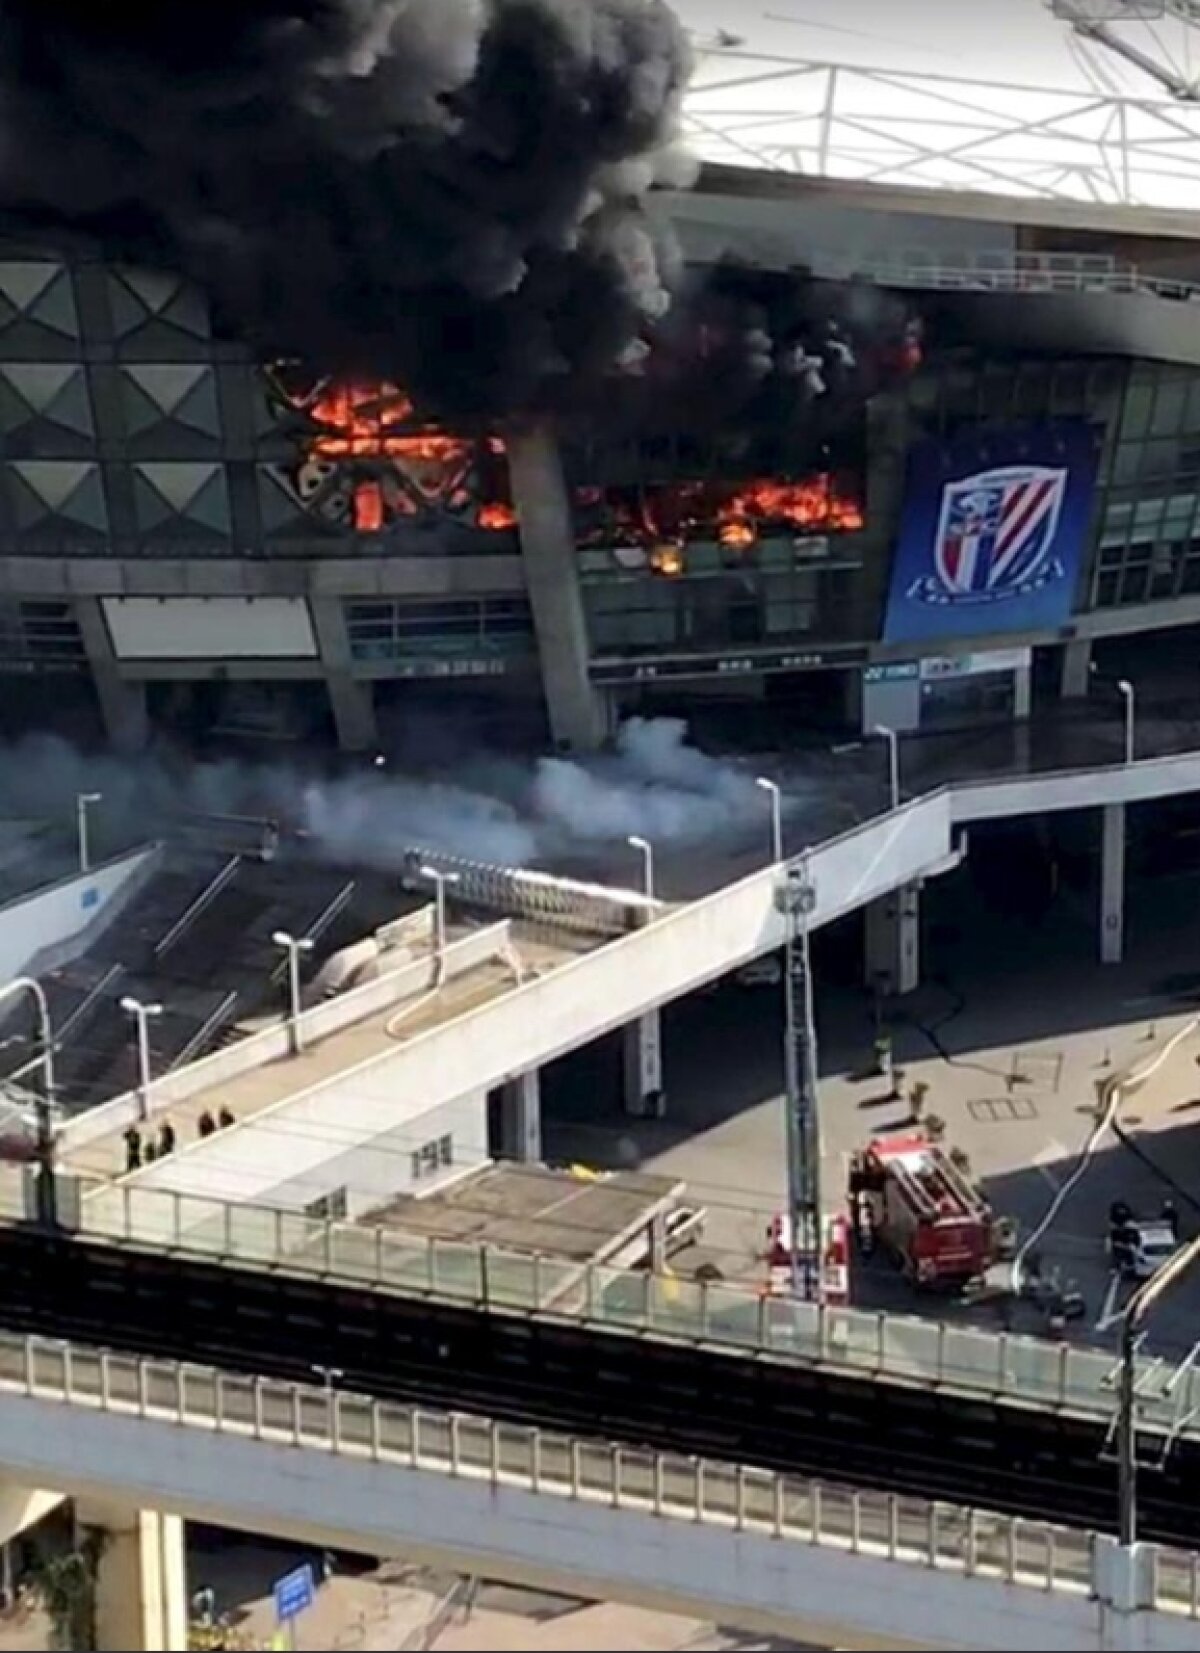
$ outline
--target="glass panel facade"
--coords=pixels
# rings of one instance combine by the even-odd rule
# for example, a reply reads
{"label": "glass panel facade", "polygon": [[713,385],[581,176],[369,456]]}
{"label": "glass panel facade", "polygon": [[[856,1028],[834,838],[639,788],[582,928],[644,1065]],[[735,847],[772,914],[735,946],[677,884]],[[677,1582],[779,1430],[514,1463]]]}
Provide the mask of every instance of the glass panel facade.
{"label": "glass panel facade", "polygon": [[1083,607],[1104,608],[1168,600],[1180,594],[1200,591],[1200,370],[1181,365],[1137,362],[1128,367],[1119,420],[1100,478],[1097,547]]}
{"label": "glass panel facade", "polygon": [[836,638],[848,635],[845,621],[857,565],[849,562],[836,565],[776,567],[765,561],[757,567],[703,569],[707,551],[715,562],[719,555],[715,547],[689,546],[687,574],[672,577],[651,572],[627,577],[584,571],[584,591],[592,649],[595,654],[626,656],[750,647],[813,637]]}
{"label": "glass panel facade", "polygon": [[449,658],[487,654],[506,656],[530,656],[535,648],[531,610],[525,597],[456,597],[435,601],[352,601],[345,606],[352,658],[359,662],[393,661],[420,655]]}

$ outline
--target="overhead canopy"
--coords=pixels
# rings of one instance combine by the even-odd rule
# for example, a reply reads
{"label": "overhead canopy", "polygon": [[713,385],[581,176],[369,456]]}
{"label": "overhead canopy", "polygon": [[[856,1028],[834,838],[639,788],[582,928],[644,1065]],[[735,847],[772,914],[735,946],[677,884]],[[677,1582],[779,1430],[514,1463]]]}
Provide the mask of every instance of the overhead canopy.
{"label": "overhead canopy", "polygon": [[[1040,0],[921,0],[919,29],[905,29],[893,0],[841,0],[835,12],[813,0],[777,0],[777,9],[750,12],[711,0],[674,0],[695,40],[699,63],[686,107],[688,138],[703,159],[744,168],[932,188],[1163,208],[1194,208],[1200,190],[1200,5],[1193,0],[1054,0],[1057,16]],[[1120,17],[1124,10],[1164,15]]]}

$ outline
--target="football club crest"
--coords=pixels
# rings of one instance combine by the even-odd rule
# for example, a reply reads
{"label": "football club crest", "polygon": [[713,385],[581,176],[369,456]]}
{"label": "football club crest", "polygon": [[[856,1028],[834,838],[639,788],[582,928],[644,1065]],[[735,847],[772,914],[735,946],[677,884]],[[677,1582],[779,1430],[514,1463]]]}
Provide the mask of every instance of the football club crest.
{"label": "football club crest", "polygon": [[884,636],[886,642],[950,639],[1057,629],[1069,619],[1091,519],[1100,432],[1083,420],[1003,429],[994,428],[920,442],[911,450],[903,516],[894,553]]}
{"label": "football club crest", "polygon": [[1013,466],[974,474],[943,486],[933,549],[934,573],[914,582],[909,595],[920,601],[950,604],[986,603],[1026,595],[1063,576],[1062,563],[1051,556],[1069,474],[1065,468]]}

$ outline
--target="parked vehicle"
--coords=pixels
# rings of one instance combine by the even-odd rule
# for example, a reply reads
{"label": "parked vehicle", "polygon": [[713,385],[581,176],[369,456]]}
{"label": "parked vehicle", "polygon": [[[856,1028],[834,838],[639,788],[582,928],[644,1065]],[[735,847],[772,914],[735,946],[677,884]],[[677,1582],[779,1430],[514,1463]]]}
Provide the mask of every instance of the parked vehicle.
{"label": "parked vehicle", "polygon": [[1168,1203],[1158,1218],[1146,1219],[1138,1218],[1126,1203],[1118,1201],[1111,1207],[1108,1249],[1113,1266],[1129,1279],[1148,1280],[1178,1249],[1178,1226],[1173,1207]]}
{"label": "parked vehicle", "polygon": [[860,1245],[884,1244],[910,1279],[921,1288],[960,1290],[984,1274],[997,1255],[997,1225],[991,1207],[974,1183],[956,1166],[948,1153],[921,1131],[876,1138],[851,1159],[849,1188],[850,1206]]}

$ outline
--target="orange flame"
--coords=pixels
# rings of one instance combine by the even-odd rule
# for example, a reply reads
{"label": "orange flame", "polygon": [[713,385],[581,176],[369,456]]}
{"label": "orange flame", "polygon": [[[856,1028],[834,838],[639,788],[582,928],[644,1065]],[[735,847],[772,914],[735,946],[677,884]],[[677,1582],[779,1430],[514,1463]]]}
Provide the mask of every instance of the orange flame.
{"label": "orange flame", "polygon": [[[469,492],[453,484],[468,471],[480,446],[476,439],[419,427],[413,403],[405,391],[388,381],[374,382],[322,383],[311,396],[288,396],[293,406],[305,413],[315,428],[309,446],[311,456],[333,462],[391,460],[403,476],[410,466],[409,481],[419,468],[425,472],[429,495],[456,509],[470,503]],[[353,524],[359,532],[378,532],[392,515],[415,515],[418,507],[403,489],[386,488],[379,479],[356,480],[352,492]],[[495,532],[515,528],[516,512],[502,499],[481,504],[475,516],[478,526]],[[489,454],[503,454],[504,444],[494,435],[481,439]],[[442,495],[453,487],[455,491],[446,499]]]}
{"label": "orange flame", "polygon": [[747,549],[755,543],[757,538],[757,531],[754,525],[743,516],[731,516],[720,521],[718,531],[718,541],[724,548],[738,550]]}
{"label": "orange flame", "polygon": [[827,472],[797,484],[756,480],[738,494],[718,513],[718,520],[727,525],[739,519],[752,523],[765,521],[786,522],[803,529],[860,530],[864,525],[864,517],[859,501],[839,492],[833,478]]}
{"label": "orange flame", "polygon": [[666,577],[679,577],[684,571],[684,552],[682,544],[672,543],[662,543],[652,547],[648,557],[649,565],[654,572]]}
{"label": "orange flame", "polygon": [[820,472],[798,483],[763,478],[739,486],[690,480],[673,484],[603,490],[592,487],[577,489],[574,502],[582,512],[601,508],[602,518],[582,527],[583,543],[619,542],[646,547],[652,559],[657,548],[685,545],[691,539],[715,539],[730,552],[749,552],[761,536],[780,531],[808,533],[857,531],[864,526],[864,514],[860,501],[829,473]]}
{"label": "orange flame", "polygon": [[382,488],[378,482],[364,481],[355,486],[353,494],[353,518],[355,531],[365,533],[380,531],[384,524],[384,504]]}

